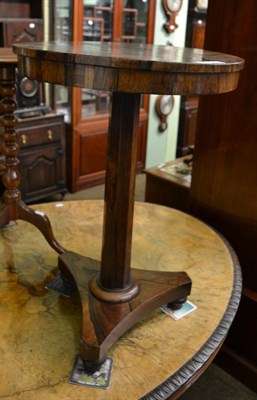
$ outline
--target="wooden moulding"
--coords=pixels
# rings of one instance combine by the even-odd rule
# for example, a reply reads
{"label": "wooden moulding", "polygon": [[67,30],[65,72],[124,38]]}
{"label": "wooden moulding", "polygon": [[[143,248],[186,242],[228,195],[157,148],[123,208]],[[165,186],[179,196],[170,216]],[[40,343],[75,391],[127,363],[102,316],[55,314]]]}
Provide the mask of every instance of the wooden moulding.
{"label": "wooden moulding", "polygon": [[[121,70],[103,67],[99,67],[68,64],[60,64],[58,67],[58,73],[55,77],[51,71],[53,66],[52,62],[41,60],[40,61],[27,58],[19,62],[19,69],[23,75],[28,74],[32,79],[67,86],[73,86],[91,89],[109,91],[115,91],[127,93],[156,94],[165,94],[170,93],[176,95],[194,95],[215,94],[228,92],[233,90],[238,86],[239,72],[233,72],[229,74],[225,74],[215,73],[198,76],[192,73],[164,72],[155,72],[155,78],[153,82],[150,78],[152,74],[145,71],[135,71],[127,69]],[[26,66],[22,65],[25,61]]]}
{"label": "wooden moulding", "polygon": [[238,259],[234,251],[227,241],[223,238],[233,261],[234,271],[234,284],[229,302],[225,313],[216,329],[205,344],[203,346],[194,356],[173,375],[155,389],[140,399],[141,400],[166,400],[171,398],[175,400],[179,398],[199,377],[205,369],[209,366],[220,349],[227,335],[236,314],[240,302],[242,290],[242,274]]}
{"label": "wooden moulding", "polygon": [[32,44],[28,47],[14,44],[14,50],[19,59],[19,68],[21,73],[37,80],[68,86],[84,87],[110,91],[118,91],[126,93],[142,93],[193,95],[222,93],[234,90],[238,85],[239,72],[243,67],[244,63],[241,58],[215,52],[204,51],[199,49],[182,49],[169,46],[154,46],[148,45],[137,47],[128,44],[106,43],[94,43],[82,43],[73,47],[72,44]]}

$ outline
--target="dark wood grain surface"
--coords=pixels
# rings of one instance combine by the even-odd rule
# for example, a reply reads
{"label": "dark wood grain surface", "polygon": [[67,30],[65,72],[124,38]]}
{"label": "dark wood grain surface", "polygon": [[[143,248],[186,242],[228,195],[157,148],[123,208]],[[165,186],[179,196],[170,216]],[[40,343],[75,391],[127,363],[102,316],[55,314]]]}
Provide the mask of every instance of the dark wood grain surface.
{"label": "dark wood grain surface", "polygon": [[[18,55],[20,72],[32,78],[58,84],[132,93],[163,93],[186,94],[207,94],[228,92],[235,89],[238,81],[239,71],[243,68],[244,62],[241,58],[225,54],[198,49],[180,48],[170,46],[133,44],[129,43],[112,43],[84,42],[76,44],[60,42],[44,42],[40,43],[18,44],[14,45],[14,52]],[[154,81],[151,77],[154,73]]]}
{"label": "dark wood grain surface", "polygon": [[43,43],[30,43],[29,46],[16,44],[13,50],[19,55],[31,57],[42,57],[47,60],[60,62],[65,62],[77,64],[79,63],[89,65],[110,66],[114,68],[127,68],[148,70],[176,72],[195,72],[199,73],[224,71],[228,72],[241,70],[242,66],[242,59],[235,56],[221,53],[201,50],[197,49],[158,45],[125,43],[87,42],[83,42],[76,44],[65,42],[47,42]]}

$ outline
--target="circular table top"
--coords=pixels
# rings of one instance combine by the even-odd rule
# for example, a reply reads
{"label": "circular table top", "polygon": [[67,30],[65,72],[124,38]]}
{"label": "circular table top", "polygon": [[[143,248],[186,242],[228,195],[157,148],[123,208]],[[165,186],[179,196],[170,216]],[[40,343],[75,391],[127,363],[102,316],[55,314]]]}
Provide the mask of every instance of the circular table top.
{"label": "circular table top", "polygon": [[[12,225],[0,230],[1,259],[0,264],[0,314],[1,322],[0,339],[1,363],[1,380],[0,397],[7,400],[11,396],[13,400],[64,400],[141,399],[165,399],[185,389],[206,367],[224,339],[232,322],[238,306],[241,290],[241,280],[240,269],[233,255],[220,236],[209,227],[195,218],[176,210],[147,203],[135,203],[132,251],[132,268],[169,271],[186,271],[192,280],[192,290],[189,300],[197,306],[196,310],[177,322],[157,309],[120,338],[107,354],[114,359],[109,389],[98,389],[68,384],[75,356],[78,352],[81,325],[80,308],[76,298],[65,298],[44,289],[44,284],[55,275],[58,255],[51,249],[39,231],[32,225],[19,220]],[[50,219],[57,240],[67,249],[100,260],[103,216],[103,200],[62,202],[38,205],[32,207],[46,213]]]}
{"label": "circular table top", "polygon": [[[14,44],[14,52],[18,55],[22,72],[32,78],[44,81],[66,85],[133,93],[150,93],[199,94],[221,93],[234,90],[237,85],[239,71],[243,68],[244,62],[241,58],[231,55],[221,53],[189,48],[181,48],[170,46],[127,43],[97,42],[83,42],[79,43],[59,42],[45,42],[41,43]],[[155,77],[153,81],[152,73]]]}

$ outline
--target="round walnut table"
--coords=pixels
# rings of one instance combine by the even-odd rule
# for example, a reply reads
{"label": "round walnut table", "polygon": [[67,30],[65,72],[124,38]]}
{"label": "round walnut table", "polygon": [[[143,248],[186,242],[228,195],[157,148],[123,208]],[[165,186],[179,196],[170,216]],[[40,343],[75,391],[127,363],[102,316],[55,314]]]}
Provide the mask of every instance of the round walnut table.
{"label": "round walnut table", "polygon": [[[79,350],[79,340],[81,332],[81,302],[76,293],[68,299],[44,287],[57,273],[57,253],[48,244],[35,226],[19,220],[0,230],[1,257],[0,262],[0,346],[1,358],[0,371],[1,377],[0,398],[16,400],[90,400],[159,399],[178,398],[201,374],[213,359],[225,338],[237,310],[241,292],[241,278],[240,269],[233,252],[220,236],[208,226],[193,217],[176,210],[148,203],[135,203],[131,261],[132,268],[163,271],[186,271],[191,278],[193,283],[189,300],[198,307],[195,311],[176,321],[157,308],[118,339],[107,353],[114,361],[108,390],[69,384],[69,377],[75,357]],[[94,200],[42,204],[31,208],[36,212],[45,213],[49,216],[55,236],[63,247],[78,254],[99,260],[101,254],[104,205],[103,201]]]}

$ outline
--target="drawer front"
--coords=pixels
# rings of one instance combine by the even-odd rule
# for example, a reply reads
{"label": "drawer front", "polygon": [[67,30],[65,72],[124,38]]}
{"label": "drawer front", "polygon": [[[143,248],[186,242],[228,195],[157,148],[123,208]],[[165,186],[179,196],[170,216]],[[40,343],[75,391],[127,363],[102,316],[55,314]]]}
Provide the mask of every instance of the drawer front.
{"label": "drawer front", "polygon": [[54,124],[45,125],[36,127],[35,126],[31,127],[28,126],[23,128],[18,127],[17,131],[19,134],[19,141],[21,150],[25,148],[41,145],[50,144],[56,142],[61,141],[62,132],[62,128],[61,124],[52,123]]}

